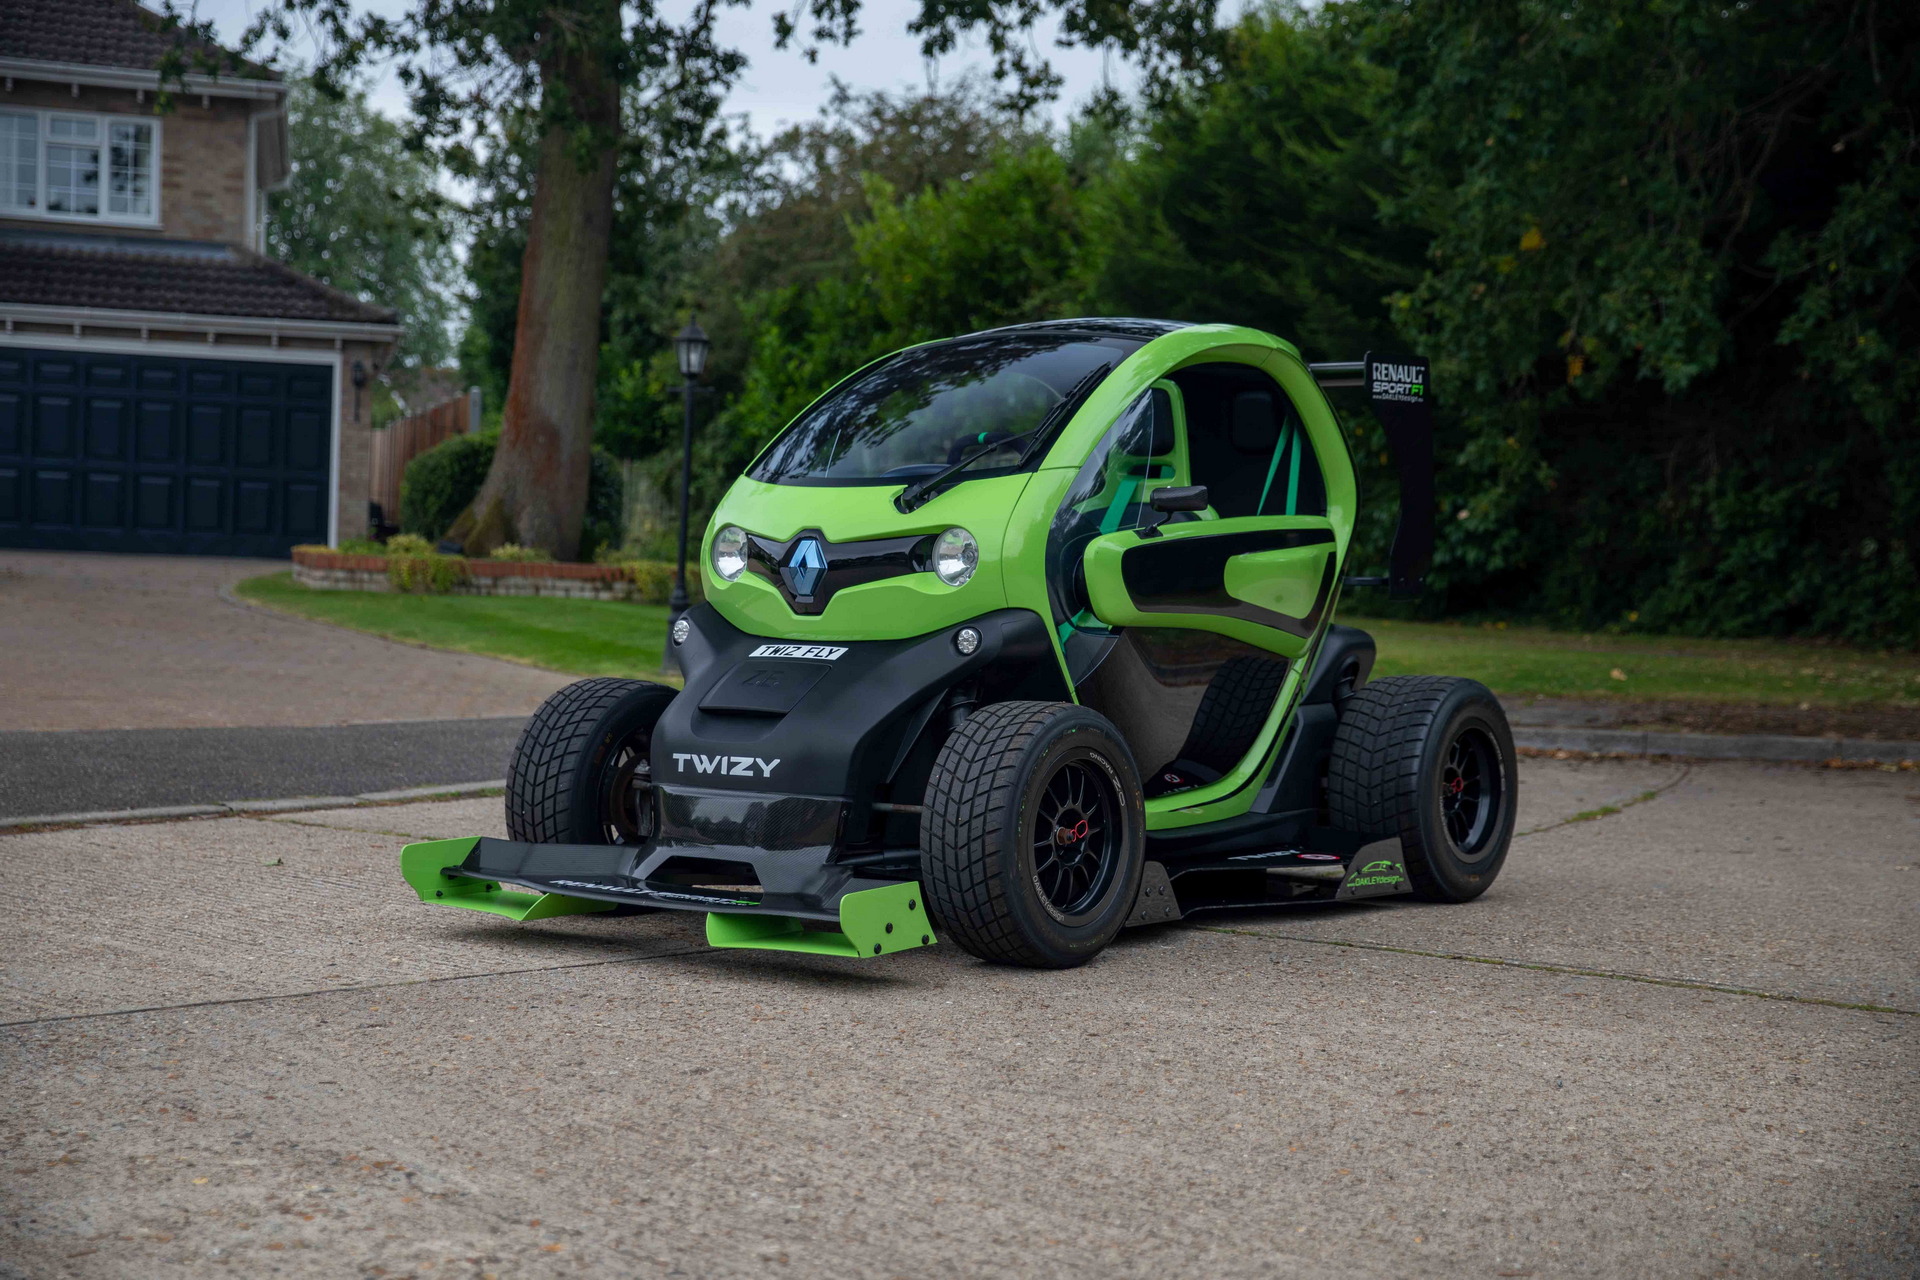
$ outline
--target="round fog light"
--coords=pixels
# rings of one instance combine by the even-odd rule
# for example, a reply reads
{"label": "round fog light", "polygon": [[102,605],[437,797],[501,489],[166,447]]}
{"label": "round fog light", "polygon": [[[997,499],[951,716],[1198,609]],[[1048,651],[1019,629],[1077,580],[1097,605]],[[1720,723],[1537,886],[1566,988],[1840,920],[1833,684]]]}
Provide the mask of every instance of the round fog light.
{"label": "round fog light", "polygon": [[670,632],[672,640],[675,644],[681,644],[685,642],[691,633],[691,626],[688,619],[681,617],[673,622]]}
{"label": "round fog light", "polygon": [[962,656],[970,656],[978,650],[981,642],[981,634],[975,629],[971,627],[964,627],[955,634],[954,643],[957,650]]}

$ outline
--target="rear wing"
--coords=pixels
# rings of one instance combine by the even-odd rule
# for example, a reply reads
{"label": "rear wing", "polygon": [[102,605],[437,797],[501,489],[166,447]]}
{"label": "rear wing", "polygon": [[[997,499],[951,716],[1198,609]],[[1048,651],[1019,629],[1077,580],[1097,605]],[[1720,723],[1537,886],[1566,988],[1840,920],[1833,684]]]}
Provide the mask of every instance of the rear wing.
{"label": "rear wing", "polygon": [[1348,578],[1352,585],[1387,585],[1390,598],[1411,598],[1421,594],[1435,546],[1434,504],[1435,500],[1433,428],[1428,360],[1422,357],[1377,358],[1370,352],[1362,361],[1309,364],[1308,368],[1322,389],[1365,388],[1372,409],[1384,428],[1400,483],[1400,510],[1386,579]]}

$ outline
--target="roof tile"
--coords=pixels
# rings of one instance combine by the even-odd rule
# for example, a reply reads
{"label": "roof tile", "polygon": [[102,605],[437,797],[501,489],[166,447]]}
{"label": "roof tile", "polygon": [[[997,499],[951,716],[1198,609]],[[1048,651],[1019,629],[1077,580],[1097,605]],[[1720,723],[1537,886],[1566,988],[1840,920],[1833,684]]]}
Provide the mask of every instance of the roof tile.
{"label": "roof tile", "polygon": [[127,237],[38,236],[0,234],[0,311],[7,303],[201,315],[385,324],[396,321],[396,312],[364,303],[280,262],[226,246],[173,241],[142,241]]}
{"label": "roof tile", "polygon": [[[164,18],[132,0],[4,0],[5,20],[0,22],[0,57],[144,70],[156,69],[168,49],[178,46],[187,52],[191,63],[198,54],[215,57],[220,74],[250,78],[269,77],[273,74],[181,29],[167,30]],[[189,72],[204,74],[206,69],[196,64],[188,67]]]}

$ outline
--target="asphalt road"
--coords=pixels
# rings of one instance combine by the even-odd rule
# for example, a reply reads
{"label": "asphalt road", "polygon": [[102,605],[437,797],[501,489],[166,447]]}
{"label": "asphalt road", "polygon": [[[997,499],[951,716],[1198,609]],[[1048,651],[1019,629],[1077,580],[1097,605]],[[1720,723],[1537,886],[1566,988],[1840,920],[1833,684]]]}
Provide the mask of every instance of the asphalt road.
{"label": "asphalt road", "polygon": [[1134,931],[1090,966],[1056,974],[990,968],[944,946],[872,962],[706,949],[695,914],[568,918],[528,925],[413,902],[393,865],[403,840],[500,831],[499,801],[479,800],[0,835],[0,1277],[1181,1276],[1914,1275],[1919,1268],[1920,786],[1915,775],[1758,766],[1526,760],[1520,839],[1492,892],[1468,906],[1362,905],[1226,916]]}
{"label": "asphalt road", "polygon": [[0,732],[0,818],[308,796],[346,796],[411,787],[486,781],[504,777],[510,750],[526,718],[512,717],[293,727],[104,730],[57,732]]}

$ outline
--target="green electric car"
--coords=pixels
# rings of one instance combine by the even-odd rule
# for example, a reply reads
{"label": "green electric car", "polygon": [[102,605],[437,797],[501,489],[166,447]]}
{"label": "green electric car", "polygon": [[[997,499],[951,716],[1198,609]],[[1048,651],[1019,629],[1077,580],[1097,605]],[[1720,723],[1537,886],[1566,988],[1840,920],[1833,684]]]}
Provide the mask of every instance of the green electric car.
{"label": "green electric car", "polygon": [[[1511,733],[1497,700],[1477,682],[1440,676],[1369,679],[1376,648],[1367,633],[1332,621],[1346,587],[1417,593],[1433,546],[1433,451],[1427,362],[1411,357],[1309,366],[1287,341],[1243,327],[1089,318],[1014,326],[909,348],[866,365],[826,392],[770,443],[719,504],[702,543],[706,601],[672,622],[670,647],[685,689],[626,679],[587,679],[554,694],[527,725],[508,767],[505,840],[477,838],[409,845],[402,871],[422,899],[524,919],[635,908],[703,911],[712,944],[870,957],[947,940],[986,960],[1038,967],[1074,966],[1095,956],[1123,929],[1210,909],[1324,903],[1398,895],[1458,904],[1482,894],[1500,870],[1513,832],[1517,781]],[[1386,578],[1346,577],[1358,499],[1354,464],[1327,390],[1354,387],[1386,430],[1400,484],[1400,519]]]}

